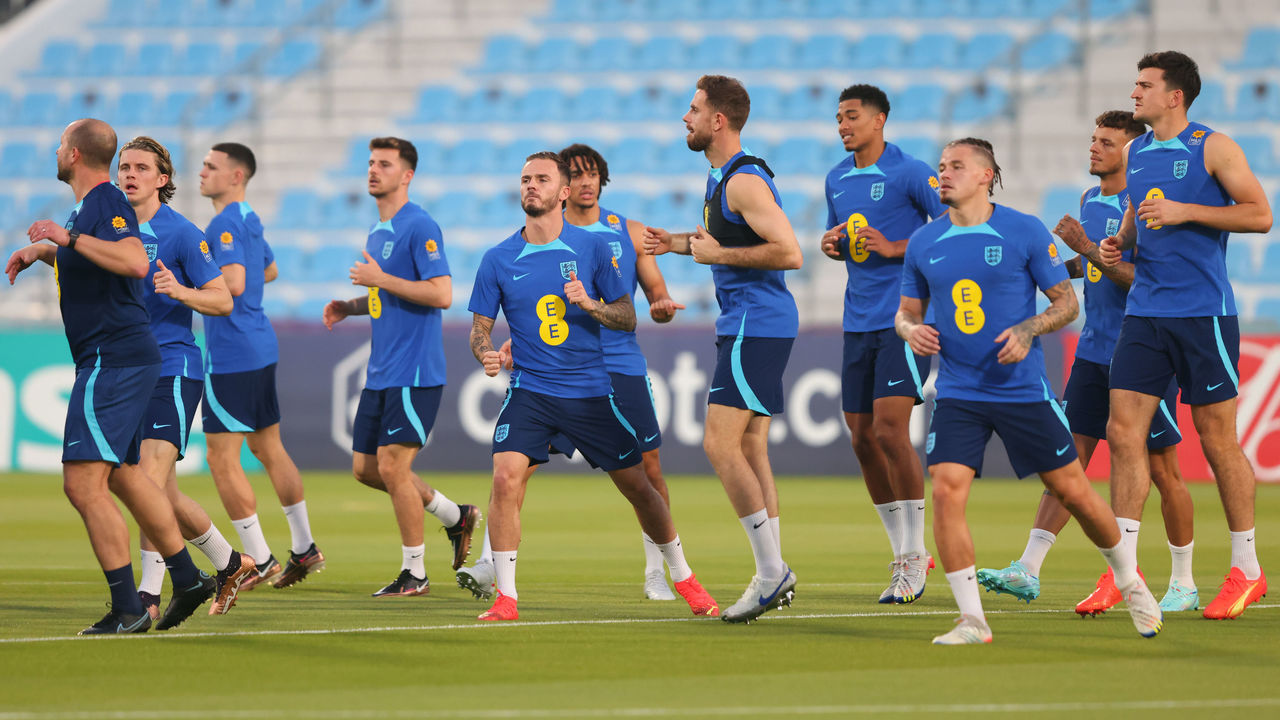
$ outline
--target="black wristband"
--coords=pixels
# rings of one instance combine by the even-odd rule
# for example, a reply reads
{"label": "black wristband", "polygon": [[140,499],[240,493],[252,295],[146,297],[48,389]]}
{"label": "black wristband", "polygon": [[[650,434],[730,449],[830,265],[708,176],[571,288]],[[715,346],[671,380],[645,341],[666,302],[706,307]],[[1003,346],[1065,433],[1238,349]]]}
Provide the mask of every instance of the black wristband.
{"label": "black wristband", "polygon": [[76,242],[80,236],[79,232],[73,230],[69,232],[68,237],[67,249],[74,249]]}

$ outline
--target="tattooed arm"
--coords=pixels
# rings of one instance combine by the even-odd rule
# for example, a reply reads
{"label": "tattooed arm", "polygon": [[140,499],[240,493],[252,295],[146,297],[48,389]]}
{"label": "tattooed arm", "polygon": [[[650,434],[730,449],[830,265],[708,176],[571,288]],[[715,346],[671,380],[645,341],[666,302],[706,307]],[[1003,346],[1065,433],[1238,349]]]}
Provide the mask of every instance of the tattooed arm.
{"label": "tattooed arm", "polygon": [[501,368],[502,363],[499,352],[493,348],[491,335],[494,324],[494,319],[473,313],[473,324],[470,336],[470,345],[474,356],[483,365],[486,375],[492,377],[497,375]]}
{"label": "tattooed arm", "polygon": [[1050,302],[1050,306],[1043,312],[1025,320],[1017,325],[1006,329],[994,340],[998,343],[1005,343],[996,357],[1001,364],[1011,364],[1019,362],[1026,357],[1036,336],[1043,335],[1057,330],[1067,325],[1079,315],[1078,302],[1070,280],[1065,280],[1044,291]]}

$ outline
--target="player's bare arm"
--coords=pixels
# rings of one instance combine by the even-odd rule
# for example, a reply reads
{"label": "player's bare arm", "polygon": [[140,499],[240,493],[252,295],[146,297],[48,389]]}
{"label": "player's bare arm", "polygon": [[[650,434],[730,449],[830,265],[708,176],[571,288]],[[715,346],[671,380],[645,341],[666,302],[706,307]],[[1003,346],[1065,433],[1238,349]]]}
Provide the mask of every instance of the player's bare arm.
{"label": "player's bare arm", "polygon": [[347,317],[368,314],[368,295],[346,300],[332,300],[324,307],[322,319],[327,329],[331,330],[333,326]]}
{"label": "player's bare arm", "polygon": [[644,251],[646,255],[660,255],[669,252],[686,255],[690,255],[689,240],[692,233],[669,233],[665,229],[646,226],[644,230]]}
{"label": "player's bare arm", "polygon": [[603,303],[589,296],[575,272],[570,271],[570,281],[564,285],[566,299],[586,312],[603,326],[610,329],[627,332],[634,331],[636,324],[636,319],[633,305],[629,295],[625,295],[610,303]]}
{"label": "player's bare arm", "polygon": [[909,239],[889,240],[878,230],[873,227],[867,226],[858,230],[856,238],[862,240],[868,252],[874,252],[886,258],[902,258],[905,254]]}
{"label": "player's bare arm", "polygon": [[1272,214],[1265,191],[1249,167],[1247,158],[1237,143],[1223,133],[1214,133],[1206,141],[1204,154],[1206,169],[1222,186],[1234,203],[1221,206],[1211,206],[1177,203],[1166,199],[1162,201],[1144,201],[1139,207],[1139,219],[1145,219],[1143,208],[1147,208],[1154,224],[1175,225],[1184,222],[1191,222],[1230,232],[1245,233],[1267,233],[1272,227]]}
{"label": "player's bare arm", "polygon": [[1106,238],[1101,242],[1099,251],[1100,267],[1114,266],[1121,262],[1121,256],[1123,251],[1133,248],[1136,243],[1136,224],[1134,207],[1130,206],[1125,212],[1117,235]]}
{"label": "player's bare arm", "polygon": [[473,313],[473,324],[470,337],[470,344],[473,354],[484,368],[486,375],[492,377],[498,374],[502,366],[502,358],[499,352],[494,349],[492,342],[491,335],[495,319]]}
{"label": "player's bare arm", "polygon": [[222,267],[221,269],[229,291],[233,297],[239,297],[245,290],[245,270],[244,265],[237,263],[232,263]]}
{"label": "player's bare arm", "polygon": [[[145,248],[138,237],[127,237],[114,241],[106,241],[87,235],[82,234],[77,237],[74,249],[91,262],[109,272],[126,277],[145,278],[151,267]],[[27,233],[31,243],[36,243],[47,239],[59,247],[67,247],[71,241],[69,231],[60,225],[50,220],[40,220],[30,226]]]}
{"label": "player's bare arm", "polygon": [[195,311],[208,316],[229,316],[234,308],[234,301],[222,276],[218,276],[198,288],[187,287],[179,282],[172,271],[164,265],[163,261],[157,259],[158,269],[153,278],[154,289],[157,294],[168,296]]}
{"label": "player's bare arm", "polygon": [[1005,343],[996,356],[999,364],[1011,364],[1019,362],[1025,358],[1031,347],[1035,337],[1055,331],[1064,327],[1078,316],[1079,308],[1075,292],[1070,280],[1065,280],[1045,291],[1045,295],[1050,299],[1050,305],[1043,312],[1025,320],[1014,327],[1008,328],[995,338],[996,343]]}
{"label": "player's bare arm", "polygon": [[848,236],[845,223],[841,223],[836,226],[827,230],[823,235],[820,242],[820,249],[823,254],[832,260],[843,261],[846,259],[846,255],[841,248],[841,241]]}
{"label": "player's bare arm", "polygon": [[654,257],[645,253],[644,238],[644,226],[637,221],[627,220],[628,234],[637,255],[636,266],[637,280],[647,299],[651,318],[658,323],[670,322],[674,317],[677,310],[685,309],[685,306],[674,302],[669,295],[665,281]]}
{"label": "player's bare arm", "polygon": [[939,332],[923,322],[928,304],[928,300],[901,296],[900,307],[895,316],[895,331],[911,348],[916,354],[924,356],[937,354],[940,350]]}
{"label": "player's bare arm", "polygon": [[452,292],[451,277],[446,275],[439,276],[425,280],[410,280],[386,273],[367,251],[363,251],[365,262],[356,262],[350,270],[349,275],[353,285],[380,288],[404,300],[418,305],[448,309],[452,301]]}
{"label": "player's bare arm", "polygon": [[1083,260],[1086,259],[1104,275],[1123,288],[1128,288],[1133,282],[1134,264],[1126,262],[1119,262],[1113,265],[1105,264],[1101,255],[1101,248],[1087,237],[1083,227],[1077,219],[1069,215],[1064,215],[1053,231],[1069,248],[1078,253],[1077,257],[1065,262],[1070,278],[1079,278],[1084,276]]}
{"label": "player's bare arm", "polygon": [[700,251],[695,248],[693,255],[698,262],[768,270],[797,270],[803,265],[803,255],[791,224],[782,209],[774,199],[767,183],[757,175],[742,173],[730,176],[724,187],[729,210],[743,217],[749,227],[767,242],[757,246],[737,248],[724,248],[702,229],[702,240],[697,237],[689,239],[692,245],[703,245],[705,259],[699,258]]}
{"label": "player's bare arm", "polygon": [[279,272],[277,264],[273,260],[264,270],[264,283],[271,283],[279,277]]}
{"label": "player's bare arm", "polygon": [[12,253],[6,265],[6,273],[11,285],[15,282],[17,275],[38,261],[42,261],[51,266],[53,265],[56,259],[56,247],[51,245],[33,245],[18,250]]}

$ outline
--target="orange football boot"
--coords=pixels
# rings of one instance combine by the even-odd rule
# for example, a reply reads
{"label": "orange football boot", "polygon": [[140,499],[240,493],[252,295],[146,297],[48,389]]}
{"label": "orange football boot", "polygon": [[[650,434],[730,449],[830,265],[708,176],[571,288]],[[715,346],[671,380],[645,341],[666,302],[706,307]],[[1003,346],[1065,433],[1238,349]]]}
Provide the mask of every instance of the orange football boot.
{"label": "orange football boot", "polygon": [[720,613],[718,604],[707,591],[703,588],[694,574],[685,580],[675,583],[675,589],[688,603],[694,615],[699,616],[718,617]]}
{"label": "orange football boot", "polygon": [[1203,611],[1203,616],[1208,619],[1233,619],[1241,615],[1248,605],[1265,596],[1267,589],[1265,574],[1260,574],[1256,580],[1247,580],[1242,570],[1237,567],[1232,567],[1221,586],[1217,595]]}
{"label": "orange football boot", "polygon": [[495,600],[490,609],[479,615],[477,619],[483,621],[513,621],[519,618],[516,600],[503,594],[499,591]]}

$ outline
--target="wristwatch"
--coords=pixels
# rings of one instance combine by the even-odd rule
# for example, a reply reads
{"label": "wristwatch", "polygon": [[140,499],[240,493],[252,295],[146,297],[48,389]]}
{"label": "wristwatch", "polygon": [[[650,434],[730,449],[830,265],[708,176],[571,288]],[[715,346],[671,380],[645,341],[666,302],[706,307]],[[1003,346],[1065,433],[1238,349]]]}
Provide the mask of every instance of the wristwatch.
{"label": "wristwatch", "polygon": [[81,233],[75,230],[71,230],[68,235],[67,249],[73,249]]}

